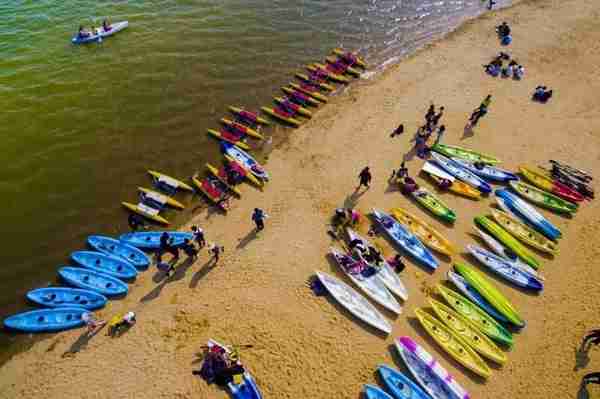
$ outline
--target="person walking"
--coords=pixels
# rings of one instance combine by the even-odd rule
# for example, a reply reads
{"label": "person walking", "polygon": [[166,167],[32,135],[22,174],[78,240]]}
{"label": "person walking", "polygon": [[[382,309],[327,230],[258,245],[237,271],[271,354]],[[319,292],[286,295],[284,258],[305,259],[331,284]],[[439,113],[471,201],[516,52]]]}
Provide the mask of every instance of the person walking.
{"label": "person walking", "polygon": [[437,136],[434,145],[436,145],[440,143],[446,130],[445,125],[441,125],[438,130],[437,132]]}
{"label": "person walking", "polygon": [[432,117],[432,126],[435,127],[437,126],[440,120],[443,115],[444,109],[443,105],[442,107],[439,108],[439,112]]}
{"label": "person walking", "polygon": [[267,215],[266,215],[262,209],[256,208],[255,208],[253,213],[252,216],[252,220],[255,222],[257,231],[260,231],[264,229],[264,220],[269,216]]}
{"label": "person walking", "polygon": [[435,107],[433,103],[432,103],[429,108],[425,116],[426,123],[427,122],[429,122],[435,114]]}
{"label": "person walking", "polygon": [[370,183],[372,179],[372,176],[370,170],[368,166],[366,166],[360,173],[358,177],[359,177],[359,184],[355,191],[357,191],[363,186],[365,186],[367,190],[370,188]]}
{"label": "person walking", "polygon": [[198,245],[200,249],[204,247],[206,244],[205,237],[203,229],[198,227],[194,225],[191,228],[194,240]]}
{"label": "person walking", "polygon": [[211,255],[211,259],[214,263],[215,267],[218,262],[220,258],[220,254],[224,252],[224,247],[219,245],[215,243],[211,243],[213,244],[210,244],[208,250]]}
{"label": "person walking", "polygon": [[391,133],[390,137],[393,138],[393,137],[401,135],[404,131],[404,127],[403,124],[401,124]]}

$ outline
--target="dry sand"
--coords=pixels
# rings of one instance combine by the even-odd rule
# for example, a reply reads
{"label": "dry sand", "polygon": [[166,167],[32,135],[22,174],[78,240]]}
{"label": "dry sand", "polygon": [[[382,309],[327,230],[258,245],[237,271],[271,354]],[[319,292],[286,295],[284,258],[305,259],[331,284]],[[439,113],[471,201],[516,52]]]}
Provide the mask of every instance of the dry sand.
{"label": "dry sand", "polygon": [[[206,268],[207,255],[166,281],[155,283],[154,268],[140,277],[125,300],[113,302],[100,313],[106,317],[130,308],[138,313],[139,324],[119,338],[108,338],[103,331],[88,342],[79,330],[59,334],[14,357],[0,370],[0,396],[4,398],[226,398],[226,393],[190,374],[199,364],[196,354],[210,336],[229,343],[254,344],[254,348],[242,352],[243,360],[258,381],[265,398],[357,398],[363,384],[373,382],[375,366],[383,362],[404,368],[391,347],[394,336],[411,335],[439,359],[476,398],[576,398],[581,375],[600,370],[600,350],[592,349],[586,366],[576,370],[576,350],[585,331],[599,327],[598,233],[600,216],[598,202],[587,203],[573,220],[548,215],[564,232],[558,258],[544,261],[546,288],[540,296],[523,294],[501,282],[497,282],[529,323],[517,337],[506,366],[495,370],[486,384],[474,379],[440,351],[414,322],[413,308],[425,305],[425,291],[444,278],[450,264],[446,260],[434,274],[410,263],[402,276],[411,293],[403,314],[395,319],[393,334],[384,339],[366,328],[331,300],[314,296],[305,283],[316,269],[340,275],[326,257],[331,241],[326,232],[328,219],[335,207],[350,202],[359,169],[368,164],[375,174],[372,189],[356,199],[358,209],[405,207],[436,226],[460,248],[473,241],[472,217],[486,212],[492,200],[473,201],[443,193],[443,198],[459,213],[454,228],[443,226],[386,184],[387,177],[410,147],[409,141],[431,101],[445,106],[446,144],[460,144],[503,157],[505,167],[516,168],[520,163],[539,164],[550,158],[570,161],[600,176],[600,111],[598,107],[600,51],[600,2],[591,0],[528,1],[466,24],[458,31],[372,80],[355,86],[336,98],[303,128],[289,132],[289,139],[275,150],[268,164],[272,179],[263,193],[248,187],[227,217],[199,214],[193,222],[204,226],[210,240],[226,245],[225,260],[215,269]],[[484,76],[481,67],[500,49],[493,28],[503,20],[510,22],[514,32],[514,44],[507,49],[527,68],[522,82]],[[493,95],[492,106],[472,137],[462,137],[467,116],[489,92]],[[250,216],[253,206],[263,207],[270,216],[265,231],[254,238]],[[540,83],[555,89],[555,96],[546,106],[530,102],[531,91]],[[388,134],[401,121],[408,130],[401,138],[390,139]],[[422,162],[416,158],[408,164],[413,174]],[[591,386],[590,397],[600,392]]]}

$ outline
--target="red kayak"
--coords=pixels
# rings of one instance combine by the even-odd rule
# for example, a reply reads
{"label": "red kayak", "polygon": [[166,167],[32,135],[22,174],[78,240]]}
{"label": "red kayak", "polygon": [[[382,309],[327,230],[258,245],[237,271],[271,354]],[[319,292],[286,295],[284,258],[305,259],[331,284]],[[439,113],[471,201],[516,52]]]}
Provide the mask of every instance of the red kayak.
{"label": "red kayak", "polygon": [[583,195],[567,186],[553,179],[553,187],[552,192],[562,198],[572,202],[582,202],[585,198]]}

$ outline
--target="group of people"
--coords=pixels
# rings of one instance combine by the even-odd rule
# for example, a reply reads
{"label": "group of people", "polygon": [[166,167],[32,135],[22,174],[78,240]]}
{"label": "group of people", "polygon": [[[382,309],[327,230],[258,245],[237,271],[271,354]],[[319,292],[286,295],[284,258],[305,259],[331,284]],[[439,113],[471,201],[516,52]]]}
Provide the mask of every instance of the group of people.
{"label": "group of people", "polygon": [[439,125],[444,112],[445,107],[440,106],[436,114],[435,106],[432,102],[425,116],[425,124],[418,129],[415,136],[415,147],[417,156],[422,159],[426,158],[431,149],[427,145],[427,143],[431,137],[432,134],[436,134],[434,145],[440,142],[444,134],[446,129],[445,125]]}
{"label": "group of people", "polygon": [[229,351],[217,344],[210,343],[206,348],[207,350],[200,370],[191,372],[199,375],[209,383],[215,383],[220,386],[226,387],[228,383],[233,382],[236,376],[241,376],[245,371],[243,366],[235,349],[231,351]]}
{"label": "group of people", "polygon": [[[81,24],[78,32],[78,36],[80,39],[84,39],[92,36],[96,36],[100,34],[101,33],[99,29],[93,26],[92,26],[90,30],[86,30]],[[102,32],[107,32],[111,30],[112,28],[108,21],[105,19],[102,23]]]}
{"label": "group of people", "polygon": [[[519,64],[513,59],[511,61],[510,55],[504,52],[500,52],[489,64],[483,65],[486,73],[493,77],[500,76],[504,78],[512,78],[516,80],[520,80],[523,78],[525,70],[523,66]],[[509,61],[506,67],[503,65],[504,61]]]}

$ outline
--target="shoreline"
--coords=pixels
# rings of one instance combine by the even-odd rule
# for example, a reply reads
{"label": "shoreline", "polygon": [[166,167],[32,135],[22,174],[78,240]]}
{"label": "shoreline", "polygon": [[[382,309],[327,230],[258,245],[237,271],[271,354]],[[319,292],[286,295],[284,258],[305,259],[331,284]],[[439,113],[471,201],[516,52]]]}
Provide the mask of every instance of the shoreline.
{"label": "shoreline", "polygon": [[[80,347],[76,347],[81,330],[63,333],[36,343],[30,350],[16,355],[3,366],[0,393],[3,397],[33,397],[45,392],[47,397],[93,397],[99,391],[119,397],[138,397],[151,388],[165,397],[225,397],[224,393],[191,375],[193,355],[209,336],[241,344],[252,341],[258,349],[242,352],[244,362],[255,376],[265,397],[357,397],[363,383],[373,382],[374,367],[382,361],[402,368],[387,348],[394,337],[405,334],[417,339],[476,396],[492,398],[527,394],[542,398],[561,385],[563,397],[573,394],[578,378],[572,378],[572,362],[553,349],[553,337],[539,337],[545,331],[567,339],[568,357],[572,356],[571,345],[593,326],[593,305],[599,302],[592,275],[582,264],[594,260],[594,242],[579,239],[597,231],[597,203],[587,203],[572,221],[551,216],[564,230],[561,254],[553,261],[544,260],[547,285],[542,297],[529,297],[502,284],[502,289],[524,312],[530,325],[518,335],[507,366],[495,371],[486,386],[473,381],[406,319],[412,316],[412,307],[425,305],[424,292],[444,277],[447,261],[432,275],[410,262],[402,276],[411,293],[403,314],[394,320],[394,332],[383,341],[326,299],[313,296],[303,282],[318,269],[340,276],[324,257],[330,244],[325,225],[334,208],[353,199],[348,195],[356,185],[356,174],[368,162],[374,171],[375,185],[357,201],[359,210],[400,205],[429,222],[460,247],[471,241],[471,218],[487,209],[490,200],[475,202],[446,194],[442,198],[458,211],[460,220],[452,230],[434,220],[395,191],[386,193],[385,179],[398,164],[430,100],[446,106],[449,129],[445,139],[451,144],[459,142],[461,124],[490,89],[495,92],[490,114],[464,145],[503,157],[503,166],[513,169],[521,162],[538,162],[551,156],[579,157],[577,164],[592,171],[598,164],[598,140],[588,122],[599,126],[598,113],[580,101],[582,83],[570,80],[554,67],[573,68],[562,60],[550,60],[547,67],[535,64],[549,55],[569,51],[550,43],[540,32],[523,32],[540,28],[545,13],[553,13],[559,33],[584,41],[581,30],[572,29],[574,17],[558,12],[568,10],[568,4],[581,6],[579,19],[597,28],[583,10],[598,12],[591,1],[571,0],[549,10],[546,6],[554,1],[525,2],[466,22],[456,31],[416,52],[370,81],[353,86],[334,98],[308,123],[275,145],[266,166],[273,177],[262,193],[246,185],[241,199],[217,228],[210,220],[222,215],[198,215],[189,223],[203,226],[209,239],[227,247],[223,264],[205,271],[206,251],[195,264],[168,283],[153,283],[154,268],[139,277],[128,296],[99,312],[105,318],[130,307],[138,313],[138,325],[119,339],[110,339],[102,333]],[[500,13],[515,27],[515,41],[511,47],[528,68],[524,81],[515,82],[489,78],[480,70],[480,56],[497,54],[493,29]],[[538,84],[537,75],[561,89],[555,101],[543,106],[529,105],[527,94]],[[253,238],[250,211],[257,205],[271,215],[261,236]],[[449,60],[457,64],[465,50],[472,51],[464,69],[443,70]],[[389,139],[389,132],[401,121],[410,126],[400,139]],[[572,299],[580,315],[568,307],[571,294],[592,290],[590,297]],[[566,137],[558,128],[573,125],[584,136]],[[590,115],[585,122],[574,121],[569,106]],[[526,23],[520,21],[518,10],[540,11]],[[536,380],[544,369],[543,378],[552,382],[536,393]],[[537,158],[526,148],[541,143],[546,151]],[[530,132],[523,129],[524,115],[534,120]],[[482,43],[464,44],[475,36],[490,46],[482,50]],[[573,147],[588,144],[589,154],[579,154]],[[565,333],[562,318],[578,327]],[[568,254],[577,244],[581,250],[579,257]],[[61,356],[71,348],[79,350],[74,356]],[[560,268],[570,267],[571,275],[558,274]],[[534,42],[523,52],[521,45],[525,40]],[[407,164],[415,175],[417,159]],[[588,64],[578,65],[576,72],[583,74]],[[517,148],[504,156],[499,148]],[[418,182],[431,189],[431,185],[419,177]],[[582,54],[575,49],[574,54],[583,63]],[[515,91],[514,103],[505,99]],[[448,83],[451,75],[458,87]],[[319,378],[324,386],[313,384]],[[334,168],[335,176],[325,172]]]}

